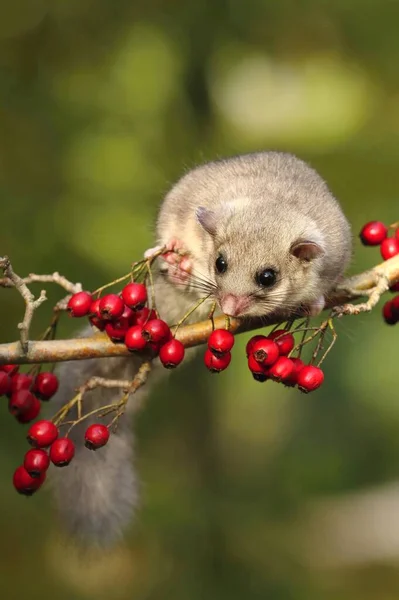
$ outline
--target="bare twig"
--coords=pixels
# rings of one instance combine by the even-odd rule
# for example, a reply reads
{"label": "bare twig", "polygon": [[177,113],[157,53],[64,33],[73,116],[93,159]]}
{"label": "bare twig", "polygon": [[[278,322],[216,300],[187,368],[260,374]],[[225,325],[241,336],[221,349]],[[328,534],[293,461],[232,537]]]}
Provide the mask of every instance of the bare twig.
{"label": "bare twig", "polygon": [[[73,283],[68,280],[57,272],[51,274],[43,275],[31,274],[24,278],[18,278],[25,285],[38,282],[43,283],[54,283],[66,290],[69,294],[73,294],[82,291],[82,285],[79,283]],[[0,280],[0,287],[17,287],[13,278],[5,272],[6,277]],[[5,259],[9,260],[7,256],[1,261]]]}
{"label": "bare twig", "polygon": [[11,281],[13,285],[18,291],[24,300],[25,304],[25,312],[23,321],[18,324],[18,328],[20,331],[20,343],[23,354],[27,354],[28,349],[29,330],[33,315],[35,310],[47,299],[45,290],[40,291],[40,296],[36,299],[27,286],[23,279],[18,276],[14,271],[8,256],[0,257],[0,267],[3,271],[7,279]]}
{"label": "bare twig", "polygon": [[[22,351],[19,343],[0,344],[0,364],[14,363],[23,364],[77,360],[106,357],[128,356],[129,352],[123,344],[113,344],[105,334],[97,333],[91,337],[66,340],[62,340],[30,342],[27,352]],[[326,308],[329,309],[349,302],[363,296],[370,297],[376,287],[376,277],[380,280],[385,280],[390,287],[399,281],[399,255],[398,255],[366,272],[344,280],[330,297]],[[213,325],[211,320],[186,325],[178,329],[176,337],[187,347],[192,347],[205,343],[213,329]],[[241,321],[236,318],[230,318],[230,331],[237,333],[248,331],[275,324],[276,320],[257,319]],[[214,319],[214,328],[223,328],[226,324],[224,315]]]}
{"label": "bare twig", "polygon": [[[133,380],[114,380],[96,376],[92,377],[79,388],[77,394],[56,413],[53,418],[54,423],[58,425],[63,424],[70,424],[69,432],[75,426],[91,416],[97,415],[103,417],[110,413],[114,412],[118,413],[111,422],[110,427],[114,425],[120,416],[124,413],[129,397],[137,391],[140,387],[146,383],[151,369],[151,361],[145,361],[140,367]],[[124,393],[122,398],[117,402],[107,405],[98,407],[89,412],[82,415],[82,404],[86,393],[99,387],[110,389],[121,389]],[[64,419],[75,405],[77,405],[77,419],[72,421],[65,422]],[[135,412],[140,408],[140,403],[136,403]]]}

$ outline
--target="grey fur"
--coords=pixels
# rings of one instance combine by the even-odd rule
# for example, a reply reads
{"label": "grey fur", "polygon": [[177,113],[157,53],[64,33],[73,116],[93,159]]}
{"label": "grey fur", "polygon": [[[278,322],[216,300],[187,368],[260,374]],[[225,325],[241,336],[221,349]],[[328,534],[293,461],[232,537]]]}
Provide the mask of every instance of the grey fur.
{"label": "grey fur", "polygon": [[[157,306],[161,317],[174,324],[207,289],[217,300],[225,293],[255,295],[253,303],[244,315],[263,316],[275,311],[285,315],[292,314],[301,305],[311,303],[329,292],[343,273],[351,257],[351,238],[350,227],[339,205],[320,176],[304,162],[289,154],[272,152],[264,152],[208,163],[189,172],[167,194],[160,208],[157,227],[158,243],[164,245],[173,238],[179,238],[190,253],[194,268],[193,275],[202,278],[199,284],[193,276],[190,285],[178,285],[163,275],[165,266],[155,275],[155,291]],[[75,428],[73,435],[78,447],[77,454],[70,466],[57,473],[56,492],[62,519],[75,536],[87,542],[105,544],[113,542],[121,536],[129,521],[138,499],[137,481],[132,464],[133,453],[131,428],[128,413],[121,421],[118,432],[104,448],[92,453],[83,447],[84,426]],[[105,359],[64,364],[58,371],[61,385],[55,401],[60,405],[72,397],[75,389],[92,375],[119,378],[133,378],[140,361],[134,356],[127,359]],[[254,280],[255,273],[260,269],[272,266],[278,270],[278,284],[268,291],[259,289]],[[87,395],[85,410],[110,403],[115,396],[110,390],[96,390]],[[313,253],[314,260],[301,260],[292,253],[293,244],[302,241],[316,244],[322,251]],[[228,260],[229,270],[223,275],[216,275],[214,266],[217,255],[221,250]],[[192,321],[205,317],[209,311],[210,300],[188,319]],[[158,365],[151,377],[160,377],[161,370]],[[145,395],[148,391],[147,385],[138,392]]]}

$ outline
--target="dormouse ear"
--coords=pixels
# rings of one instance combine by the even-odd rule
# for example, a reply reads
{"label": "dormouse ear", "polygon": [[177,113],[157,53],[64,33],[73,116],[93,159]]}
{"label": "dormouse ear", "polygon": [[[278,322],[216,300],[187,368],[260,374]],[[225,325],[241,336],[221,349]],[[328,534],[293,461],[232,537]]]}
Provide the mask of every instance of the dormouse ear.
{"label": "dormouse ear", "polygon": [[298,240],[291,246],[290,250],[291,254],[300,260],[306,262],[310,262],[315,259],[323,255],[324,251],[318,243],[308,240]]}
{"label": "dormouse ear", "polygon": [[204,230],[208,232],[212,236],[216,235],[217,223],[217,216],[215,212],[205,207],[198,207],[195,212],[197,220]]}

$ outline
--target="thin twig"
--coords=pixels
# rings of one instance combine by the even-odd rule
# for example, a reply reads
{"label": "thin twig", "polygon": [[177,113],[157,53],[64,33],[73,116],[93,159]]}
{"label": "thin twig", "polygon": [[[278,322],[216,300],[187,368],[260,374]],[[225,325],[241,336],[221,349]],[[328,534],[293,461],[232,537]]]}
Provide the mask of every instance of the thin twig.
{"label": "thin twig", "polygon": [[29,330],[33,315],[36,309],[47,299],[45,290],[40,291],[40,296],[36,299],[27,286],[23,279],[16,274],[13,269],[8,256],[0,257],[0,267],[8,280],[11,281],[13,285],[21,295],[25,303],[25,312],[23,321],[18,324],[18,328],[20,331],[20,342],[23,354],[26,354],[28,350]]}

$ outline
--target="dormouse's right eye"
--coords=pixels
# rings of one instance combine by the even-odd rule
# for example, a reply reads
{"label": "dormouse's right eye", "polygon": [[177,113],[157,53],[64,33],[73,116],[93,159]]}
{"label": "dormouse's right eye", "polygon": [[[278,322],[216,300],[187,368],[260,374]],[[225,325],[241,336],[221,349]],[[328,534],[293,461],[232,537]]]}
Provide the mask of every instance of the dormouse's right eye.
{"label": "dormouse's right eye", "polygon": [[222,253],[221,255],[220,253],[215,262],[215,266],[216,270],[219,274],[225,273],[227,269],[228,265],[227,264],[227,260],[223,257]]}

